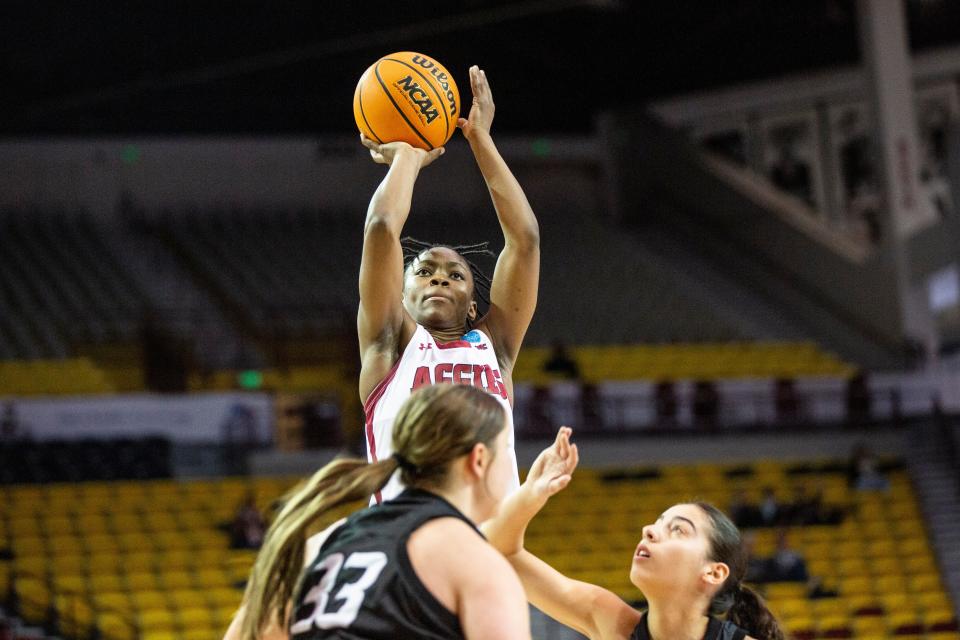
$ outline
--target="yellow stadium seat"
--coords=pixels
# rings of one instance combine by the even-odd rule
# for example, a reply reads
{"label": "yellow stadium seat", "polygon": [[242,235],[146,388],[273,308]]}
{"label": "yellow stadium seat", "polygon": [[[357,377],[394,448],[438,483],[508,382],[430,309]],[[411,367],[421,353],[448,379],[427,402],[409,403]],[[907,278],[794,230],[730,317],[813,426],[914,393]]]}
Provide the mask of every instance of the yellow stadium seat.
{"label": "yellow stadium seat", "polygon": [[191,573],[184,570],[166,570],[159,573],[159,582],[167,589],[187,589],[192,587],[194,583],[194,579]]}
{"label": "yellow stadium seat", "polygon": [[855,638],[874,637],[880,638],[886,637],[887,625],[885,618],[881,616],[859,616],[851,619],[851,626],[855,633]]}
{"label": "yellow stadium seat", "polygon": [[164,570],[182,570],[194,565],[195,554],[187,549],[172,549],[162,553],[158,567]]}
{"label": "yellow stadium seat", "polygon": [[59,593],[54,600],[58,616],[58,622],[61,632],[67,637],[85,637],[90,635],[95,618],[93,609],[85,596],[77,594],[69,594]]}
{"label": "yellow stadium seat", "polygon": [[903,575],[903,568],[902,564],[898,558],[886,557],[877,558],[875,557],[869,560],[869,569],[871,574],[876,577],[890,575]]}
{"label": "yellow stadium seat", "polygon": [[179,609],[178,614],[181,626],[185,629],[194,628],[207,628],[213,624],[209,608],[193,606]]}
{"label": "yellow stadium seat", "polygon": [[913,609],[915,605],[915,601],[912,595],[901,591],[896,591],[882,594],[878,594],[877,599],[882,602],[887,612],[908,610]]}
{"label": "yellow stadium seat", "polygon": [[172,630],[177,628],[177,622],[176,618],[171,610],[165,607],[141,609],[138,618],[141,628],[148,630],[161,630],[165,631]]}
{"label": "yellow stadium seat", "polygon": [[901,593],[907,591],[907,582],[901,574],[894,574],[892,575],[881,576],[873,578],[874,584],[875,593]]}
{"label": "yellow stadium seat", "polygon": [[67,555],[58,557],[51,561],[55,567],[55,573],[69,573],[76,574],[83,573],[87,567],[87,557],[81,553],[74,555]]}
{"label": "yellow stadium seat", "polygon": [[843,617],[845,620],[848,616],[848,605],[844,600],[833,598],[823,598],[825,599],[808,600],[807,604],[810,611],[819,618],[834,617]]}
{"label": "yellow stadium seat", "polygon": [[148,534],[142,531],[130,531],[118,534],[117,538],[120,548],[129,553],[149,551],[158,548],[154,536]]}
{"label": "yellow stadium seat", "polygon": [[931,591],[915,594],[913,597],[918,607],[925,610],[933,610],[953,607],[949,596],[943,591]]}
{"label": "yellow stadium seat", "polygon": [[14,581],[13,588],[18,597],[23,617],[29,621],[36,622],[45,619],[52,597],[45,579],[32,578],[25,578],[21,577]]}
{"label": "yellow stadium seat", "polygon": [[153,571],[157,564],[157,558],[154,552],[147,551],[129,553],[122,556],[122,564],[126,571],[131,572],[149,572]]}
{"label": "yellow stadium seat", "polygon": [[916,612],[912,611],[902,611],[898,612],[890,612],[888,619],[888,625],[895,635],[902,636],[912,634],[919,634],[923,632],[923,623]]}
{"label": "yellow stadium seat", "polygon": [[103,610],[119,612],[127,612],[131,607],[131,602],[129,594],[125,592],[97,592],[92,595],[93,602],[99,610]]}
{"label": "yellow stadium seat", "polygon": [[158,589],[158,583],[157,576],[152,572],[135,572],[126,574],[126,581],[127,587],[132,591],[153,591]]}
{"label": "yellow stadium seat", "polygon": [[16,554],[12,563],[14,569],[18,575],[27,576],[34,578],[44,578],[47,574],[50,561],[49,557],[42,555],[22,555]]}
{"label": "yellow stadium seat", "polygon": [[227,586],[232,582],[226,571],[220,568],[208,568],[196,571],[196,582],[198,586],[205,588]]}
{"label": "yellow stadium seat", "polygon": [[136,640],[137,635],[136,628],[136,623],[130,617],[119,612],[110,611],[106,612],[98,613],[96,617],[96,624],[102,637],[108,640]]}
{"label": "yellow stadium seat", "polygon": [[906,557],[902,562],[905,573],[915,574],[937,572],[937,566],[931,555],[928,553],[917,556]]}
{"label": "yellow stadium seat", "polygon": [[852,630],[852,621],[850,617],[846,615],[831,614],[818,619],[817,627],[822,637],[840,637],[843,632],[847,630]]}
{"label": "yellow stadium seat", "polygon": [[908,579],[910,591],[915,593],[936,592],[941,592],[943,588],[940,577],[937,573],[916,574]]}
{"label": "yellow stadium seat", "polygon": [[112,530],[118,534],[138,533],[143,531],[144,527],[143,521],[141,517],[138,513],[114,513],[112,517]]}
{"label": "yellow stadium seat", "polygon": [[166,609],[170,603],[166,592],[160,590],[155,591],[135,591],[131,593],[131,600],[134,608],[140,611],[160,609]]}
{"label": "yellow stadium seat", "polygon": [[92,554],[117,554],[120,549],[118,541],[113,535],[105,534],[93,534],[84,537],[84,544],[86,551]]}
{"label": "yellow stadium seat", "polygon": [[922,616],[925,625],[929,628],[933,627],[942,630],[948,630],[949,626],[954,628],[950,630],[956,631],[957,621],[957,617],[952,607],[948,606],[941,606],[943,607],[929,609],[924,612]]}
{"label": "yellow stadium seat", "polygon": [[180,640],[180,636],[176,631],[163,629],[152,629],[146,628],[141,635],[141,640]]}
{"label": "yellow stadium seat", "polygon": [[37,534],[20,534],[13,532],[14,537],[12,542],[12,546],[15,556],[44,556],[48,555],[47,548],[47,539]]}
{"label": "yellow stadium seat", "polygon": [[239,604],[242,598],[242,593],[240,590],[226,587],[208,589],[207,593],[208,599],[215,605],[236,608]]}
{"label": "yellow stadium seat", "polygon": [[200,603],[206,603],[206,596],[203,591],[189,588],[172,590],[168,593],[170,600],[174,607],[179,608],[187,608],[196,606]]}
{"label": "yellow stadium seat", "polygon": [[59,593],[85,593],[87,590],[87,580],[86,576],[78,573],[66,574],[57,574],[53,576],[53,583],[55,590]]}
{"label": "yellow stadium seat", "polygon": [[92,574],[89,576],[88,583],[90,590],[95,593],[112,592],[116,592],[125,590],[126,586],[121,575],[113,573],[106,573],[102,574]]}
{"label": "yellow stadium seat", "polygon": [[874,582],[872,578],[862,577],[842,578],[839,580],[841,594],[845,596],[852,596],[872,593],[874,590]]}
{"label": "yellow stadium seat", "polygon": [[87,563],[88,568],[91,574],[119,573],[124,565],[124,557],[113,553],[104,553],[100,552],[88,556]]}
{"label": "yellow stadium seat", "polygon": [[83,513],[78,515],[76,524],[77,530],[85,536],[100,534],[105,534],[110,532],[110,527],[105,517],[98,513]]}
{"label": "yellow stadium seat", "polygon": [[184,629],[181,634],[181,640],[222,640],[224,629],[216,628],[209,626],[204,627],[189,627]]}

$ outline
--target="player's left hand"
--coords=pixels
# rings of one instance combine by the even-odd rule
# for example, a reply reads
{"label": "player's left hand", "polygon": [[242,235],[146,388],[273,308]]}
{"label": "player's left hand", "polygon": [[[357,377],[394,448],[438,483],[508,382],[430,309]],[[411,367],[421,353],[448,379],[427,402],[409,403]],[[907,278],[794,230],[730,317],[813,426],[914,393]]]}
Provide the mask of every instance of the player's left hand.
{"label": "player's left hand", "polygon": [[561,427],[558,431],[555,441],[552,445],[540,453],[531,467],[524,484],[530,489],[535,496],[545,499],[559,492],[568,485],[579,460],[577,445],[570,442],[572,429],[568,427]]}
{"label": "player's left hand", "polygon": [[459,118],[457,123],[466,138],[469,139],[474,135],[479,133],[490,134],[495,108],[490,88],[484,71],[474,64],[469,70],[472,94],[472,105],[467,118]]}

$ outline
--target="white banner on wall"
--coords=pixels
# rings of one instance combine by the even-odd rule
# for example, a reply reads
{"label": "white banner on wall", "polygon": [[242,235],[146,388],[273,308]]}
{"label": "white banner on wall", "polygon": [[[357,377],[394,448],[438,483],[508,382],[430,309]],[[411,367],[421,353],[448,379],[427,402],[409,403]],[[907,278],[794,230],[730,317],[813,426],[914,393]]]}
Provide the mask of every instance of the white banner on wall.
{"label": "white banner on wall", "polygon": [[185,395],[161,395],[144,394],[101,397],[53,399],[18,399],[12,401],[19,430],[37,440],[54,439],[77,439],[95,437],[139,437],[160,435],[178,443],[254,442],[268,445],[272,440],[272,401],[269,395],[260,393],[213,393]]}

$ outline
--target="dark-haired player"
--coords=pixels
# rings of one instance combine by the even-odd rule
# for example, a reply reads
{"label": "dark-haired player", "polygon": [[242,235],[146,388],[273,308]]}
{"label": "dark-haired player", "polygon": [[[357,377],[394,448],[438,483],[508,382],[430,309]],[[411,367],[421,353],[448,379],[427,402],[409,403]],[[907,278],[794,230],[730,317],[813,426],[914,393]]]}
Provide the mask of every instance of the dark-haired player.
{"label": "dark-haired player", "polygon": [[[509,454],[514,468],[513,488],[518,486],[513,440],[511,372],[536,306],[540,256],[538,223],[524,193],[495,146],[490,133],[494,112],[492,96],[484,72],[475,66],[469,69],[473,99],[468,118],[457,121],[471,148],[489,190],[505,238],[492,279],[487,279],[468,258],[473,253],[485,250],[485,245],[462,247],[435,246],[411,241],[401,244],[402,230],[410,210],[413,190],[419,171],[444,153],[442,147],[428,152],[401,142],[377,144],[368,139],[361,140],[377,163],[389,165],[389,170],[371,199],[366,220],[359,282],[360,298],[358,329],[361,363],[359,389],[366,416],[365,434],[370,462],[392,455],[391,431],[395,414],[411,391],[421,386],[440,383],[468,384],[485,390],[503,404],[509,415]],[[396,496],[403,487],[397,477],[373,497],[378,502]],[[481,318],[477,301],[489,293],[489,308]]]}

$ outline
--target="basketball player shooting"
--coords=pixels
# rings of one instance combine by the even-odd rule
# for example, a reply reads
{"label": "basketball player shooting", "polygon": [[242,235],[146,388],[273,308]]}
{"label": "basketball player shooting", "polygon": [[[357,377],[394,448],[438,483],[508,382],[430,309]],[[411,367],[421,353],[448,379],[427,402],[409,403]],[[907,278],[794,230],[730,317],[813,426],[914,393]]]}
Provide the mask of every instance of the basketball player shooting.
{"label": "basketball player shooting", "polygon": [[[506,407],[510,437],[508,451],[513,469],[512,490],[519,485],[513,435],[512,403],[513,399],[512,370],[536,306],[540,260],[538,223],[522,189],[490,137],[495,107],[485,73],[475,65],[469,69],[473,99],[468,118],[458,118],[458,126],[466,138],[490,192],[505,241],[491,280],[476,267],[469,256],[488,252],[486,243],[461,247],[435,245],[400,237],[411,207],[413,189],[419,172],[443,154],[443,147],[426,151],[402,142],[377,143],[360,136],[374,161],[390,168],[372,197],[366,218],[359,282],[360,296],[358,331],[361,362],[359,389],[366,415],[365,433],[369,460],[373,462],[393,455],[391,436],[395,415],[412,390],[425,385],[444,383],[472,385],[487,391]],[[372,499],[378,502],[392,498],[403,489],[397,475]],[[488,311],[480,318],[477,300],[490,303]]]}

